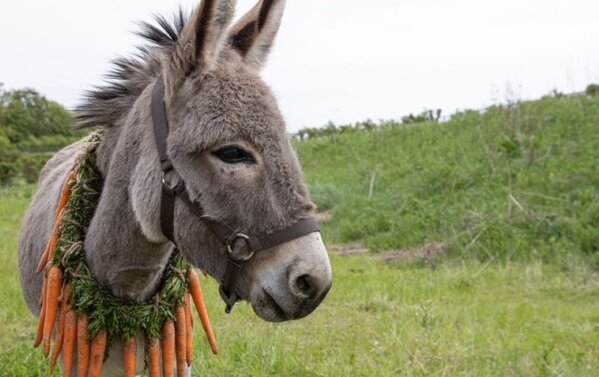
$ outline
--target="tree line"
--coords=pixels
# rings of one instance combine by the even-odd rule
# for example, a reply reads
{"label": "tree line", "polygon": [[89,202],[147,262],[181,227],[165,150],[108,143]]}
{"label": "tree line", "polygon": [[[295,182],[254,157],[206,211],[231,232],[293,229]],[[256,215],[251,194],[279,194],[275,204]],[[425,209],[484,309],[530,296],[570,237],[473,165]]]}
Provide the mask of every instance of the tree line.
{"label": "tree line", "polygon": [[54,152],[81,137],[83,132],[74,130],[72,114],[68,110],[58,103],[48,99],[33,89],[5,90],[0,82],[0,184],[4,185],[16,182],[23,182],[32,183],[36,182],[40,170]]}
{"label": "tree line", "polygon": [[433,111],[427,109],[416,115],[411,113],[405,116],[401,117],[401,122],[393,120],[382,120],[378,123],[368,120],[351,124],[339,125],[329,122],[322,127],[309,127],[301,129],[291,136],[299,141],[310,139],[334,135],[361,132],[369,132],[377,129],[383,126],[395,126],[412,124],[426,122],[439,122],[441,118],[442,110],[438,109]]}
{"label": "tree line", "polygon": [[[438,123],[456,116],[460,116],[465,112],[478,110],[473,110],[457,111],[454,114],[442,116],[442,109],[430,110],[426,109],[417,114],[411,113],[401,117],[401,121],[391,120],[380,120],[378,123],[368,120],[351,124],[339,125],[329,122],[325,125],[321,127],[309,127],[303,128],[291,135],[296,140],[301,141],[309,139],[352,133],[377,131],[377,129],[428,122]],[[599,84],[590,83],[586,88],[584,92],[567,94],[560,92],[555,89],[548,94],[548,96],[559,98],[575,95],[585,95],[590,97],[599,96]],[[479,111],[486,111],[486,109],[480,109]]]}

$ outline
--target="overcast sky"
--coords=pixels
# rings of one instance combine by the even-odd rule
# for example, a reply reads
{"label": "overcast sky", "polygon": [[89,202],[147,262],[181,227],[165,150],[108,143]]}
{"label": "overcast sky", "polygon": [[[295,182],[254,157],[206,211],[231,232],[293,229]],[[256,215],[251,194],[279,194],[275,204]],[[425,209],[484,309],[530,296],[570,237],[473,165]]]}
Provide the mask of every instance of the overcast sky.
{"label": "overcast sky", "polygon": [[[276,94],[291,131],[307,126],[319,126],[331,120],[337,123],[352,122],[367,119],[396,118],[428,108],[442,108],[446,114],[465,108],[478,108],[510,98],[536,98],[556,88],[564,92],[581,91],[589,82],[599,82],[599,0],[593,0],[335,0],[289,0],[276,46],[263,75]],[[8,89],[33,87],[48,97],[71,107],[78,103],[84,90],[99,83],[113,57],[130,53],[140,40],[131,33],[136,30],[136,21],[151,19],[152,13],[170,14],[180,5],[189,10],[194,5],[194,1],[122,0],[87,1],[77,0],[2,0],[0,4],[0,80]],[[250,8],[255,1],[239,0],[238,15]]]}

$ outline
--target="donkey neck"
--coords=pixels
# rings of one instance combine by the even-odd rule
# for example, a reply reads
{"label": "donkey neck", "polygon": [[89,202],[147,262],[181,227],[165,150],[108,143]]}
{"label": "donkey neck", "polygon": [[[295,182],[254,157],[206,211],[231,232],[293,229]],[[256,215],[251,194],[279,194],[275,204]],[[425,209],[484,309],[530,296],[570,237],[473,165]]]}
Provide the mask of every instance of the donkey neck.
{"label": "donkey neck", "polygon": [[[134,210],[131,186],[134,179],[135,170],[143,155],[149,153],[150,146],[147,142],[147,128],[138,114],[129,115],[135,121],[107,128],[97,154],[97,164],[104,178],[103,191],[94,216],[87,232],[85,243],[87,261],[93,274],[99,282],[116,296],[139,302],[147,301],[156,291],[173,248],[168,242],[153,242],[145,236]],[[151,191],[153,187],[149,181],[146,190]]]}

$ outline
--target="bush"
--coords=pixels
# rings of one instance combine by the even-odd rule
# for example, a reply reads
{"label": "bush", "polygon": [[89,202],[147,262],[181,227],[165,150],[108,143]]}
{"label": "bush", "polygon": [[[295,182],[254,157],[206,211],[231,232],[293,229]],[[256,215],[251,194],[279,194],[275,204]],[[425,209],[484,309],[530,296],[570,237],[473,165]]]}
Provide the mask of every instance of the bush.
{"label": "bush", "polygon": [[591,97],[599,95],[599,85],[595,84],[592,84],[588,85],[585,91],[586,94]]}
{"label": "bush", "polygon": [[12,162],[6,162],[0,161],[0,185],[7,185],[13,182],[16,178],[18,174],[18,168],[16,164]]}
{"label": "bush", "polygon": [[425,110],[417,115],[410,114],[401,118],[402,124],[410,124],[426,122],[439,122],[441,116],[442,110],[438,108],[436,111],[430,110]]}
{"label": "bush", "polygon": [[39,154],[24,155],[17,161],[17,165],[20,173],[20,177],[28,183],[36,183],[38,179],[41,170],[52,155],[51,153],[43,153]]}

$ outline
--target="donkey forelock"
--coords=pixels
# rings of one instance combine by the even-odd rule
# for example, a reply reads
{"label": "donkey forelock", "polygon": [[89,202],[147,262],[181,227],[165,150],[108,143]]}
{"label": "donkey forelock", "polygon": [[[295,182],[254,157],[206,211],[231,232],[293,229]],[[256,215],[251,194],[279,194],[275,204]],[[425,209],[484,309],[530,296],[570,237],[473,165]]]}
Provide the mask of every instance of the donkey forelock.
{"label": "donkey forelock", "polygon": [[[112,61],[113,67],[106,75],[105,83],[88,90],[84,95],[84,101],[74,109],[78,128],[100,127],[111,127],[128,113],[139,96],[162,72],[165,64],[164,57],[170,55],[170,63],[183,66],[177,68],[188,74],[193,67],[185,67],[185,59],[178,59],[177,44],[182,34],[187,32],[193,36],[195,49],[201,49],[199,45],[209,39],[228,39],[225,45],[240,54],[247,65],[257,69],[261,67],[270,51],[276,34],[279,28],[286,0],[261,0],[234,25],[228,33],[206,27],[202,30],[193,30],[188,21],[195,19],[194,14],[186,14],[181,8],[169,18],[161,15],[155,15],[154,22],[139,22],[139,30],[135,33],[145,41],[131,57],[119,57]],[[203,14],[197,20],[196,28],[206,23],[212,13],[216,12],[226,16],[216,17],[216,22],[228,27],[232,13],[228,14],[218,7],[233,10],[235,1],[227,0],[205,0],[194,12]],[[190,46],[178,46],[184,49]]]}
{"label": "donkey forelock", "polygon": [[84,102],[75,109],[75,115],[79,127],[83,128],[100,126],[109,127],[130,111],[135,101],[147,86],[160,75],[162,66],[161,56],[171,51],[178,40],[181,32],[187,21],[188,17],[181,8],[170,19],[160,15],[155,16],[155,24],[148,22],[140,22],[140,29],[136,34],[143,38],[146,43],[137,48],[137,52],[130,57],[119,57],[113,61],[113,68],[106,76],[106,81],[104,85],[96,87],[86,92]]}

